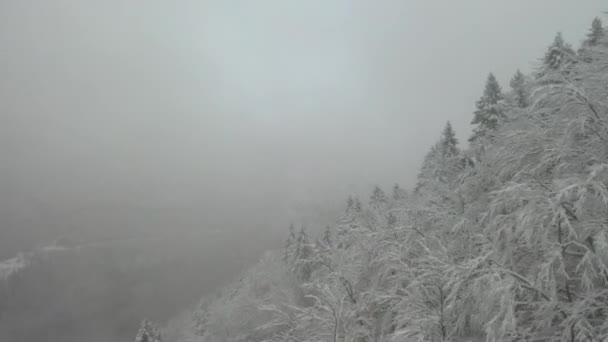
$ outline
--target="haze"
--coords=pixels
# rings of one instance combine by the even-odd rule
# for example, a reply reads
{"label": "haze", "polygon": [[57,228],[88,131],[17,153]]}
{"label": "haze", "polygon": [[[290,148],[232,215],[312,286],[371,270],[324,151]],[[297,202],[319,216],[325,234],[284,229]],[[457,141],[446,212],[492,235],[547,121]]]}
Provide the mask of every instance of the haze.
{"label": "haze", "polygon": [[0,2],[0,205],[0,240],[4,241],[1,256],[6,257],[56,237],[86,230],[89,237],[165,231],[257,230],[262,233],[281,231],[292,221],[298,222],[318,208],[339,208],[348,193],[366,193],[374,183],[389,188],[395,181],[407,187],[413,184],[419,163],[447,120],[452,122],[461,140],[466,141],[475,100],[480,96],[487,72],[494,71],[505,88],[515,69],[530,70],[529,61],[541,56],[557,30],[563,32],[566,39],[577,45],[591,19],[605,9],[604,1],[468,1],[464,2],[319,0],[297,1],[76,1],[5,1]]}

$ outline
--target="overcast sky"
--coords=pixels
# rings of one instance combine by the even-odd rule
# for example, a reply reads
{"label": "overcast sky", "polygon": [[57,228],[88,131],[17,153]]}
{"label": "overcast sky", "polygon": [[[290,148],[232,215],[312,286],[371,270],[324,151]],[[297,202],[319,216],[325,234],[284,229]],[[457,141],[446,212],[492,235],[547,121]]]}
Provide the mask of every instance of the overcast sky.
{"label": "overcast sky", "polygon": [[[167,210],[177,216],[188,211],[195,225],[246,227],[287,220],[294,202],[329,204],[351,191],[366,190],[374,183],[387,187],[395,181],[407,186],[413,185],[420,161],[448,119],[452,121],[462,142],[468,137],[474,103],[481,94],[487,73],[493,70],[504,87],[515,70],[529,71],[559,30],[577,47],[593,18],[608,8],[602,0],[570,1],[540,0],[501,1],[279,0],[255,1],[161,0],[40,0],[36,1],[0,0],[0,230],[45,229],[47,225],[105,225],[89,217],[112,215],[116,209],[143,208]],[[71,223],[65,223],[83,210],[89,213]]]}

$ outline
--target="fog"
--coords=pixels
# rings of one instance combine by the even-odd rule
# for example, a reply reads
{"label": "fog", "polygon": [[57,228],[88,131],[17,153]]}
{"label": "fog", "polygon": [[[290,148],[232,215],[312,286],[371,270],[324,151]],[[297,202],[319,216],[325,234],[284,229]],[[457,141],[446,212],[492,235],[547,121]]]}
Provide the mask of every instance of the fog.
{"label": "fog", "polygon": [[462,140],[468,135],[470,117],[487,72],[494,71],[504,84],[517,67],[526,71],[559,29],[570,40],[581,38],[589,20],[603,10],[601,1],[555,3],[551,1],[497,3],[470,1],[455,6],[448,2],[290,1],[111,1],[96,2],[59,0],[34,2],[4,1],[0,6],[1,86],[2,228],[14,231],[78,230],[80,224],[97,228],[96,218],[132,208],[181,212],[179,216],[193,229],[250,229],[256,226],[285,226],[289,220],[300,220],[302,207],[337,202],[351,192],[366,191],[373,184],[388,186],[394,182],[411,187],[423,154],[436,139],[444,121],[451,120]]}
{"label": "fog", "polygon": [[209,1],[109,0],[0,1],[0,3],[0,255],[3,259],[66,235],[84,241],[166,233],[174,235],[223,231],[273,236],[272,246],[291,222],[315,222],[329,218],[351,192],[365,197],[374,184],[387,188],[396,182],[411,188],[424,154],[436,140],[445,122],[450,119],[461,141],[467,141],[475,101],[480,95],[488,72],[494,72],[504,88],[517,68],[528,72],[558,31],[576,45],[593,18],[606,9],[603,1],[568,2],[551,0],[495,2],[479,0],[465,2],[326,0]]}

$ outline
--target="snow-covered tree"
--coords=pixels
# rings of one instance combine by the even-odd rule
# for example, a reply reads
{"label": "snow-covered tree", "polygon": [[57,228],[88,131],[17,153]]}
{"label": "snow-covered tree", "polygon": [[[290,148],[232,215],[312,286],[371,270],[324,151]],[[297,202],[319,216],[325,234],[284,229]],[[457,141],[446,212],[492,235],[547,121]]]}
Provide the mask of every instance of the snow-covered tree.
{"label": "snow-covered tree", "polygon": [[294,233],[293,241],[284,254],[288,255],[287,262],[288,266],[296,277],[304,282],[310,277],[311,269],[311,259],[313,255],[313,244],[312,244],[304,226],[302,226],[297,234]]}
{"label": "snow-covered tree", "polygon": [[370,197],[370,206],[371,208],[376,210],[380,210],[385,207],[388,201],[387,197],[384,192],[379,186],[375,186]]}
{"label": "snow-covered tree", "polygon": [[586,39],[583,43],[584,46],[588,46],[592,47],[597,45],[605,35],[605,31],[603,27],[602,22],[600,18],[597,17],[593,19],[591,27],[588,33]]}
{"label": "snow-covered tree", "polygon": [[561,32],[558,32],[555,37],[553,43],[548,48],[542,60],[542,65],[537,77],[541,77],[549,75],[554,72],[568,73],[570,68],[576,60],[575,53],[570,44],[566,43],[563,38]]}
{"label": "snow-covered tree", "polygon": [[525,77],[522,72],[518,69],[510,81],[510,85],[512,89],[514,102],[520,108],[525,108],[528,104],[528,99],[529,95],[527,90]]}
{"label": "snow-covered tree", "polygon": [[593,54],[592,50],[598,46],[605,36],[605,31],[601,19],[596,17],[592,22],[589,32],[587,34],[586,39],[582,42],[581,46],[578,51],[578,58],[583,61],[589,63],[593,62]]}
{"label": "snow-covered tree", "polygon": [[456,178],[462,168],[462,162],[459,149],[457,145],[458,141],[451,126],[448,121],[445,127],[438,142],[432,146],[430,150],[425,157],[418,176],[418,181],[415,190],[418,200],[430,201],[435,204],[444,203],[451,201],[452,193]]}
{"label": "snow-covered tree", "polygon": [[473,142],[478,140],[483,137],[486,137],[496,130],[500,122],[504,117],[504,107],[502,103],[503,97],[502,91],[500,86],[494,75],[491,72],[488,76],[482,97],[476,102],[476,110],[471,124],[476,125],[473,135],[470,137],[469,141]]}
{"label": "snow-covered tree", "polygon": [[295,254],[297,239],[295,230],[295,226],[292,222],[289,227],[289,234],[285,244],[283,258],[284,262],[289,263],[293,258]]}
{"label": "snow-covered tree", "polygon": [[442,133],[442,136],[440,141],[442,153],[447,157],[453,157],[459,153],[458,145],[458,141],[455,135],[455,133],[450,122],[448,121]]}

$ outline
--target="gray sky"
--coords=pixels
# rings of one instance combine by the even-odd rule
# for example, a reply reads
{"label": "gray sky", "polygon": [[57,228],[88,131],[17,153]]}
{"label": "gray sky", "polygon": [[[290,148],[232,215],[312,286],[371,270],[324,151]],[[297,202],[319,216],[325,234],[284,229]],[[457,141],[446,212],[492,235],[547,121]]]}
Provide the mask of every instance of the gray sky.
{"label": "gray sky", "polygon": [[451,120],[462,142],[467,138],[475,100],[480,96],[487,73],[493,70],[504,87],[517,67],[527,72],[560,30],[568,41],[578,45],[593,18],[608,8],[603,1],[503,1],[275,0],[259,1],[61,0],[45,1],[0,0],[0,230],[44,230],[50,227],[122,225],[132,222],[123,217],[153,211],[171,223],[174,216],[183,219],[177,226],[249,227],[284,224],[293,213],[285,210],[297,202],[327,204],[376,183],[387,187],[395,181],[411,187],[424,153],[437,138],[446,120]]}

